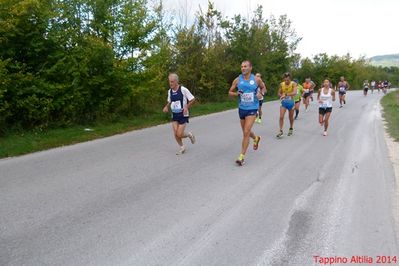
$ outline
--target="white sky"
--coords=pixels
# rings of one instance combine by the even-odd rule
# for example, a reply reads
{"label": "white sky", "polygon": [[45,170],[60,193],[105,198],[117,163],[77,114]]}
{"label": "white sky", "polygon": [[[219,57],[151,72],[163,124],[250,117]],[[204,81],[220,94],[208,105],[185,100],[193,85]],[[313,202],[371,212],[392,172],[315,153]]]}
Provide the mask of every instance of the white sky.
{"label": "white sky", "polygon": [[[222,12],[223,16],[231,17],[236,14],[251,15],[258,4],[263,5],[264,16],[269,17],[272,13],[275,17],[286,13],[291,22],[293,27],[302,39],[297,50],[303,57],[310,56],[320,53],[326,53],[330,55],[344,55],[349,52],[355,58],[362,56],[371,57],[376,55],[393,54],[399,53],[399,0],[213,0],[217,10]],[[166,9],[176,14],[187,4],[191,19],[200,6],[206,11],[208,0],[163,0]]]}

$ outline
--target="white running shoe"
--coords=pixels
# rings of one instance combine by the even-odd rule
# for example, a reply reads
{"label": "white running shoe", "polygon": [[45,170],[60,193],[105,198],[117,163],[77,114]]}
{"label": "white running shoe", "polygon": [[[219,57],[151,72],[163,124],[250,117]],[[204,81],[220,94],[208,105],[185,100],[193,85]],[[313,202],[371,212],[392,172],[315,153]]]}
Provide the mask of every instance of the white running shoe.
{"label": "white running shoe", "polygon": [[327,131],[324,131],[323,136],[327,136]]}
{"label": "white running shoe", "polygon": [[192,132],[188,132],[188,137],[190,140],[192,144],[194,144],[196,140],[195,137]]}
{"label": "white running shoe", "polygon": [[185,146],[181,146],[180,148],[176,153],[176,155],[181,155],[185,153]]}

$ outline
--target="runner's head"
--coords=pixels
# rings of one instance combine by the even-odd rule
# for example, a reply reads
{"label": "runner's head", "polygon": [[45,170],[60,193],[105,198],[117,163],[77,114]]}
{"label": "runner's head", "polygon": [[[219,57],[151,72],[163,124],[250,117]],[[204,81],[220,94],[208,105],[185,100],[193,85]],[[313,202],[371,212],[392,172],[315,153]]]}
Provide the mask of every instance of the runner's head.
{"label": "runner's head", "polygon": [[330,88],[330,80],[329,79],[325,79],[323,83],[323,87],[326,88]]}
{"label": "runner's head", "polygon": [[344,76],[341,76],[340,78],[340,82],[341,80],[342,82],[345,81],[345,80]]}
{"label": "runner's head", "polygon": [[311,82],[311,78],[309,77],[308,76],[305,80],[306,83],[310,83]]}
{"label": "runner's head", "polygon": [[175,73],[170,73],[168,77],[169,84],[170,88],[174,88],[174,90],[177,86],[178,88],[179,82],[179,78],[177,74]]}
{"label": "runner's head", "polygon": [[288,72],[287,72],[283,74],[283,78],[285,83],[288,84],[291,82],[291,74]]}
{"label": "runner's head", "polygon": [[241,71],[243,75],[247,75],[251,73],[252,69],[252,63],[248,60],[244,60],[241,65]]}
{"label": "runner's head", "polygon": [[254,75],[258,78],[261,78],[261,74],[260,73],[256,73],[256,75]]}

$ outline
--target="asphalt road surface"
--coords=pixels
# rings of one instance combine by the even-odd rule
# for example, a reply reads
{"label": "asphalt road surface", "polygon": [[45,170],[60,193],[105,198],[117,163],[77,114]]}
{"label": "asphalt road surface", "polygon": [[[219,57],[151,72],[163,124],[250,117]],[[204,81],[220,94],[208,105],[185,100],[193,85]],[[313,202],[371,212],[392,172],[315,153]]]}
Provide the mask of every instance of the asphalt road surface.
{"label": "asphalt road surface", "polygon": [[314,101],[306,114],[302,105],[293,136],[287,137],[288,125],[287,119],[283,139],[275,139],[278,128],[278,102],[264,104],[263,124],[254,126],[255,133],[262,136],[259,151],[248,150],[244,167],[236,166],[234,162],[240,151],[241,135],[237,110],[229,111],[191,119],[188,127],[198,137],[195,145],[187,144],[187,152],[182,156],[175,156],[177,147],[169,124],[107,138],[19,157],[0,160],[0,265],[321,265],[313,256],[334,257],[368,256],[376,262],[377,256],[399,256],[394,227],[392,194],[396,185],[392,167],[388,158],[379,103],[382,94],[375,93],[365,98],[360,92],[348,92],[347,105],[339,109],[338,102],[334,103],[328,137],[321,136],[323,131],[318,122],[318,109]]}

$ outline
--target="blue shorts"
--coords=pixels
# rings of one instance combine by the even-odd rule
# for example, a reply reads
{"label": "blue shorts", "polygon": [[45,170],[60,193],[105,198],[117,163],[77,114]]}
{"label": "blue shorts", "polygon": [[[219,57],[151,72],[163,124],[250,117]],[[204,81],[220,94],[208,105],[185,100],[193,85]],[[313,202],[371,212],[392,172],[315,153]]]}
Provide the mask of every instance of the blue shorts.
{"label": "blue shorts", "polygon": [[288,110],[292,110],[292,109],[294,106],[295,105],[294,100],[290,99],[285,99],[281,101],[281,106],[286,109]]}
{"label": "blue shorts", "polygon": [[258,109],[250,110],[237,109],[239,110],[239,116],[240,120],[246,120],[244,119],[248,116],[256,116]]}
{"label": "blue shorts", "polygon": [[178,122],[178,124],[182,124],[189,123],[189,117],[181,116],[173,116],[172,119],[172,121]]}

